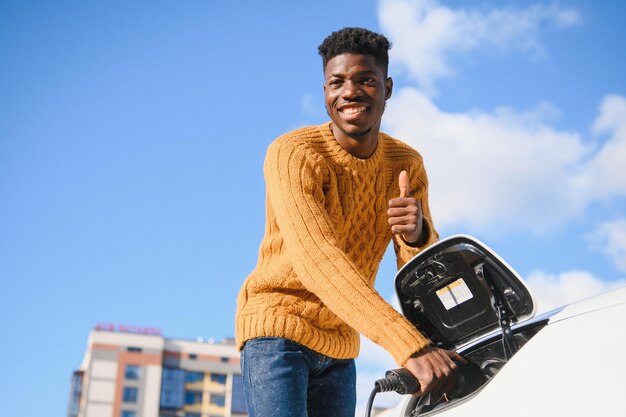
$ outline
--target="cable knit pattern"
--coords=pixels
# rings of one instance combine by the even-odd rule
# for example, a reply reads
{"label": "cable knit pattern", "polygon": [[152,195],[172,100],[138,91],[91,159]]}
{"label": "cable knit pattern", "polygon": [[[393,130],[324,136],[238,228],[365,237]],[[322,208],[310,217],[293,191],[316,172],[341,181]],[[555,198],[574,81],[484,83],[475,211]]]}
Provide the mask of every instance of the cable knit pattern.
{"label": "cable knit pattern", "polygon": [[306,127],[280,136],[268,148],[264,168],[267,191],[265,235],[261,244],[257,266],[246,280],[239,294],[236,324],[236,338],[240,350],[247,339],[264,336],[286,337],[325,355],[336,358],[355,358],[359,351],[358,331],[387,350],[401,366],[410,356],[429,343],[406,319],[386,302],[373,287],[376,273],[389,241],[393,238],[399,268],[423,248],[411,247],[392,234],[387,222],[388,200],[399,195],[398,178],[400,171],[407,170],[414,195],[421,200],[427,237],[424,247],[436,241],[438,236],[432,224],[428,202],[426,175],[420,155],[410,146],[381,133],[375,154],[366,159],[359,159],[346,152],[333,137],[329,124]]}

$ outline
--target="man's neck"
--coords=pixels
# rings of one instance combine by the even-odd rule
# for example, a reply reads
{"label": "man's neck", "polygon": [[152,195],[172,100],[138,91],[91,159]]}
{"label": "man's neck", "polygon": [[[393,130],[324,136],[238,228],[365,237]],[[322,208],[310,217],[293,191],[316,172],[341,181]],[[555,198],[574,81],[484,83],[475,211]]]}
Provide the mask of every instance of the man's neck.
{"label": "man's neck", "polygon": [[335,124],[331,124],[331,129],[334,137],[343,149],[355,157],[361,159],[367,159],[375,152],[378,142],[378,129],[372,129],[364,134],[363,136],[357,137],[353,137],[347,134],[338,128],[337,128]]}

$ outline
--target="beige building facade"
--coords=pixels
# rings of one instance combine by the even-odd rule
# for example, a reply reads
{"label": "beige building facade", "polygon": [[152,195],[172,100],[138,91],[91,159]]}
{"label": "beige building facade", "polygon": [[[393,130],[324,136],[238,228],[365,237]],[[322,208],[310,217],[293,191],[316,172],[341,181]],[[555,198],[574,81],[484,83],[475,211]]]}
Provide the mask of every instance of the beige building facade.
{"label": "beige building facade", "polygon": [[164,338],[157,329],[128,326],[99,325],[89,335],[87,350],[81,368],[73,373],[68,411],[68,417],[241,417],[246,415],[238,352],[232,340],[218,343]]}

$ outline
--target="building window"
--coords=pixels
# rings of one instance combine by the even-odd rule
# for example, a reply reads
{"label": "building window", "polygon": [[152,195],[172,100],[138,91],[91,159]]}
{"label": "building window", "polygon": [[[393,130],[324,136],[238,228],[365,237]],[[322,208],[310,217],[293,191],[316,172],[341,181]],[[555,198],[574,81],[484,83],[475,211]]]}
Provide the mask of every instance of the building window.
{"label": "building window", "polygon": [[191,352],[188,356],[190,360],[196,360],[197,358],[197,354],[192,353]]}
{"label": "building window", "polygon": [[185,373],[182,369],[164,367],[162,375],[161,396],[161,408],[182,408],[184,401],[184,381]]}
{"label": "building window", "polygon": [[202,392],[200,391],[185,391],[185,405],[201,404],[202,402]]}
{"label": "building window", "polygon": [[230,358],[226,357],[221,357],[221,362],[224,363],[228,363],[230,362]]}
{"label": "building window", "polygon": [[137,403],[138,389],[134,387],[124,387],[123,390],[123,402],[133,403]]}
{"label": "building window", "polygon": [[226,383],[226,375],[224,374],[211,374],[211,381],[223,385],[227,384]]}
{"label": "building window", "polygon": [[135,365],[126,365],[125,370],[125,379],[134,380],[139,379],[139,366]]}
{"label": "building window", "polygon": [[72,376],[71,385],[71,393],[68,410],[68,417],[78,417],[79,407],[81,398],[83,378],[84,375],[82,371],[75,371]]}
{"label": "building window", "polygon": [[226,406],[225,405],[225,396],[220,394],[211,394],[210,400],[210,404],[216,405],[222,407]]}
{"label": "building window", "polygon": [[196,382],[205,380],[204,379],[204,373],[200,372],[193,372],[187,371],[185,374],[185,382],[190,383]]}
{"label": "building window", "polygon": [[127,346],[127,352],[142,352],[142,348],[138,347],[129,346],[128,348]]}
{"label": "building window", "polygon": [[121,417],[136,417],[136,413],[135,411],[123,410],[121,412]]}

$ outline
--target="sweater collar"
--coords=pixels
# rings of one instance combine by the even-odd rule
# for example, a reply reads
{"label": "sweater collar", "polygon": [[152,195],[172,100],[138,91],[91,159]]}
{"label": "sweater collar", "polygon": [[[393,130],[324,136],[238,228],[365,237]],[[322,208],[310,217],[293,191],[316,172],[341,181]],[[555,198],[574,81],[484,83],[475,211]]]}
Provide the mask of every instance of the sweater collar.
{"label": "sweater collar", "polygon": [[370,157],[362,159],[351,154],[342,147],[335,138],[332,132],[331,125],[332,122],[327,122],[318,126],[318,127],[321,134],[329,146],[329,149],[336,158],[343,163],[363,168],[373,167],[379,164],[384,147],[384,135],[379,132],[377,146],[374,152]]}

